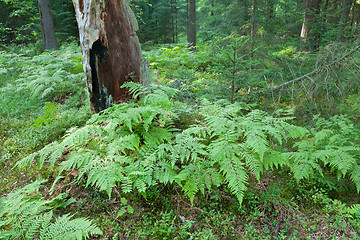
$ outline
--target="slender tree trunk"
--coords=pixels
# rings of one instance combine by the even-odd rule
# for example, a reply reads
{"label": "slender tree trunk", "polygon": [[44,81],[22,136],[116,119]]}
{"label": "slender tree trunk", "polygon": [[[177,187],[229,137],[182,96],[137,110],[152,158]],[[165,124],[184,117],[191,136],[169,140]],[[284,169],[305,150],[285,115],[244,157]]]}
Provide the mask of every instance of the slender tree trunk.
{"label": "slender tree trunk", "polygon": [[55,35],[53,20],[51,12],[50,0],[38,0],[38,4],[39,8],[41,25],[42,29],[43,49],[46,50],[53,49],[57,50],[58,48]]}
{"label": "slender tree trunk", "polygon": [[255,42],[256,28],[255,30],[256,24],[256,18],[257,4],[257,0],[253,0],[252,16],[251,29],[251,41],[250,58],[253,59],[254,55]]}
{"label": "slender tree trunk", "polygon": [[188,0],[188,26],[187,37],[189,48],[195,51],[196,49],[196,0]]}
{"label": "slender tree trunk", "polygon": [[350,12],[352,1],[353,0],[343,0],[342,7],[342,9],[339,24],[338,30],[337,41],[343,41],[344,37],[344,31],[347,20],[348,17]]}
{"label": "slender tree trunk", "polygon": [[132,97],[128,90],[120,87],[127,81],[141,82],[147,85],[147,61],[143,60],[139,42],[136,33],[138,29],[137,22],[127,0],[73,0],[80,34],[80,41],[83,57],[83,65],[87,80],[87,86],[91,105],[91,109],[95,112],[99,112],[111,106],[112,103],[124,102],[128,100]]}
{"label": "slender tree trunk", "polygon": [[320,1],[322,0],[306,0],[305,14],[300,36],[300,48],[298,48],[302,51],[307,50],[313,50],[315,47],[315,34],[310,35],[310,32],[314,25],[316,20],[316,15],[319,11]]}
{"label": "slender tree trunk", "polygon": [[245,36],[249,36],[249,29],[251,32],[251,27],[246,27],[248,26],[248,22],[252,19],[249,18],[251,18],[249,14],[250,9],[249,7],[248,0],[239,0],[239,4],[243,5],[242,6],[242,9],[243,21],[241,34]]}
{"label": "slender tree trunk", "polygon": [[172,43],[175,43],[175,16],[174,18],[175,14],[175,1],[173,0],[171,0],[170,5],[171,3],[171,31],[172,39]]}
{"label": "slender tree trunk", "polygon": [[211,6],[210,12],[210,16],[214,16],[214,6],[215,8],[214,0],[211,0],[210,3],[210,8]]}
{"label": "slender tree trunk", "polygon": [[175,0],[175,42],[178,43],[178,11],[177,0]]}

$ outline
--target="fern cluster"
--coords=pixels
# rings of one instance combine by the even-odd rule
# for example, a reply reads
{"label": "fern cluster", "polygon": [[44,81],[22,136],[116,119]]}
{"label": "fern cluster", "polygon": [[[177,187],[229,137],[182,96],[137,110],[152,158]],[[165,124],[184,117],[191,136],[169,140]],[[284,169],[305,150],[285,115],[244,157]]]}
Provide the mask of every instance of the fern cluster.
{"label": "fern cluster", "polygon": [[303,136],[307,131],[303,128],[297,127],[288,123],[291,118],[287,116],[275,118],[260,110],[256,110],[250,111],[246,105],[238,104],[233,104],[225,106],[221,106],[205,102],[200,110],[205,120],[199,124],[188,129],[181,134],[177,136],[177,142],[175,146],[177,157],[188,163],[177,177],[180,181],[185,191],[189,192],[190,198],[199,190],[203,192],[212,185],[218,185],[226,183],[241,204],[245,192],[247,188],[248,175],[252,174],[259,180],[262,172],[266,169],[278,168],[280,166],[288,165],[287,157],[275,148],[291,138],[298,138]]}
{"label": "fern cluster", "polygon": [[61,173],[65,171],[78,170],[77,178],[79,182],[85,177],[87,185],[94,185],[107,192],[110,198],[114,186],[119,186],[124,193],[135,190],[146,195],[146,190],[153,185],[175,183],[180,185],[192,202],[198,190],[202,193],[207,189],[224,184],[228,186],[241,203],[245,192],[249,174],[253,174],[258,180],[264,170],[290,164],[285,154],[276,149],[289,139],[301,138],[307,133],[306,129],[289,124],[290,116],[273,117],[262,111],[256,110],[251,111],[248,106],[237,104],[223,106],[204,102],[199,110],[201,117],[196,124],[183,131],[176,129],[173,121],[178,118],[172,108],[171,95],[175,93],[172,89],[157,86],[151,90],[134,84],[130,83],[125,87],[130,87],[130,91],[136,96],[142,94],[146,97],[136,103],[122,103],[106,110],[100,114],[93,116],[84,127],[71,130],[61,142],[54,142],[43,149],[20,161],[18,165],[27,165],[36,160],[41,168],[45,161],[53,166],[59,164],[60,170],[58,179],[62,178]]}
{"label": "fern cluster", "polygon": [[85,86],[83,85],[84,79],[81,54],[77,47],[69,45],[63,47],[60,51],[54,52],[46,52],[36,56],[30,57],[11,53],[0,52],[0,114],[5,115],[20,115],[25,112],[36,111],[40,105],[47,101],[53,101],[62,102],[73,97],[84,93]]}
{"label": "fern cluster", "polygon": [[327,173],[336,172],[338,179],[345,177],[350,177],[356,187],[358,192],[360,191],[360,167],[359,163],[360,157],[360,152],[359,141],[360,131],[356,128],[350,120],[343,116],[335,116],[327,120],[315,116],[316,127],[311,129],[304,139],[294,144],[295,151],[287,153],[294,176],[297,181],[313,177],[315,173],[319,173],[322,176]]}
{"label": "fern cluster", "polygon": [[93,225],[92,221],[85,218],[80,218],[72,219],[72,216],[67,214],[55,218],[54,210],[60,207],[64,207],[72,203],[74,199],[70,199],[66,201],[63,200],[66,195],[62,194],[50,200],[45,199],[38,193],[40,185],[46,181],[44,180],[39,180],[9,194],[7,197],[0,198],[0,239],[8,240],[11,239],[17,240],[36,239],[51,239],[56,240],[71,239],[87,239],[90,235],[97,234],[102,234],[100,229]]}
{"label": "fern cluster", "polygon": [[130,91],[136,96],[144,95],[140,102],[121,103],[93,117],[84,127],[71,130],[61,142],[54,142],[38,152],[32,154],[17,164],[26,166],[36,160],[41,168],[45,161],[53,166],[59,164],[60,169],[58,179],[62,179],[61,172],[75,170],[79,172],[77,180],[86,179],[86,185],[93,185],[106,192],[110,197],[115,186],[120,187],[124,194],[135,190],[144,195],[151,186],[159,184],[179,184],[192,202],[197,192],[226,184],[241,204],[247,186],[249,173],[259,179],[264,170],[279,168],[290,169],[294,177],[298,181],[312,177],[316,171],[321,174],[331,171],[336,171],[339,178],[349,176],[359,191],[360,183],[359,148],[354,141],[359,138],[353,125],[343,117],[335,117],[328,121],[317,117],[317,127],[309,130],[290,124],[292,111],[281,111],[274,117],[263,111],[253,110],[243,104],[215,104],[204,101],[199,109],[199,118],[195,124],[182,131],[175,128],[174,122],[178,117],[173,110],[171,95],[176,93],[170,89],[158,86],[151,90],[129,82]]}

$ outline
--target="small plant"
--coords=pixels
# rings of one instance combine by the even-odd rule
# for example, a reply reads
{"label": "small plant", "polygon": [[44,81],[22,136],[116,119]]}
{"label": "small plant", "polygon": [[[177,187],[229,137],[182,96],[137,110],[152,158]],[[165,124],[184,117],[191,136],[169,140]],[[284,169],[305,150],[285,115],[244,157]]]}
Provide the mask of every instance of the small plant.
{"label": "small plant", "polygon": [[212,86],[214,91],[217,92],[217,99],[220,96],[228,100],[232,103],[239,99],[239,96],[245,94],[250,89],[252,78],[257,78],[257,73],[253,70],[259,63],[252,58],[253,51],[250,46],[251,39],[247,37],[236,34],[232,34],[227,37],[220,40],[215,47],[213,59],[213,65],[211,69],[216,75],[216,78],[219,83],[214,86]]}
{"label": "small plant", "polygon": [[59,239],[78,239],[76,240],[87,239],[89,235],[98,234],[102,234],[101,230],[92,224],[92,221],[85,218],[80,218],[70,219],[73,217],[68,214],[60,216],[55,218],[54,211],[58,208],[65,207],[73,202],[73,198],[63,202],[66,195],[62,194],[50,200],[44,199],[39,193],[39,189],[41,185],[46,180],[39,180],[9,194],[7,197],[0,198],[0,239],[14,240],[41,239]]}

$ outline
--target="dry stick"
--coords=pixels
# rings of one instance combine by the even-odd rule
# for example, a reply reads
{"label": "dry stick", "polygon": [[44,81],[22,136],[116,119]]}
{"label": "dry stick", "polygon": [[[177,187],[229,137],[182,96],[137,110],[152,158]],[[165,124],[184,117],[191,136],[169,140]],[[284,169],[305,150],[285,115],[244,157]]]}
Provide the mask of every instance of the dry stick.
{"label": "dry stick", "polygon": [[[273,92],[281,88],[285,87],[289,85],[297,82],[309,77],[320,71],[320,69],[316,69],[311,72],[307,74],[300,77],[296,78],[292,80],[279,85],[273,88],[271,88],[265,91],[265,93]],[[324,68],[325,68],[329,67],[338,63],[352,54],[357,50],[360,48],[360,45],[356,46],[356,47],[346,54],[339,59],[329,64],[324,66]]]}

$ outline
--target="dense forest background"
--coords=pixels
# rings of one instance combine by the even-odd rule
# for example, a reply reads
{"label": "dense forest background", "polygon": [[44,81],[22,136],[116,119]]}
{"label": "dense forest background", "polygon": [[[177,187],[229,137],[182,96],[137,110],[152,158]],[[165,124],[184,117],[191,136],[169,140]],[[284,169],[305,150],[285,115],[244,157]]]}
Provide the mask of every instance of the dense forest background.
{"label": "dense forest background", "polygon": [[146,87],[130,81],[122,87],[128,89],[135,99],[111,107],[99,113],[90,111],[74,7],[71,0],[0,0],[0,239],[360,239],[360,68],[359,36],[360,32],[360,1],[353,0],[130,0],[139,25],[138,35],[144,56],[150,60],[151,85]]}

